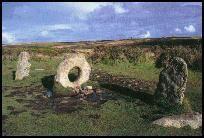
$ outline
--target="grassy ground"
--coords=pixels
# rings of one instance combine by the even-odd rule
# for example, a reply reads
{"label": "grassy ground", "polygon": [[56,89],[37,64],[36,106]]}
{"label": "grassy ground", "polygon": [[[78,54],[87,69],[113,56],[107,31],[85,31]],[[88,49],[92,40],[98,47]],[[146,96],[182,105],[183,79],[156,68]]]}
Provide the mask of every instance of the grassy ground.
{"label": "grassy ground", "polygon": [[[48,76],[56,74],[56,69],[60,61],[56,59],[52,59],[51,61],[32,61],[30,76],[21,81],[17,81],[13,80],[13,73],[16,68],[16,61],[3,61],[2,88],[3,89],[2,96],[3,134],[6,135],[202,135],[201,128],[194,130],[189,127],[185,127],[180,129],[172,128],[165,128],[153,125],[150,123],[155,119],[169,113],[159,109],[157,106],[151,103],[151,94],[137,93],[133,95],[128,95],[127,93],[135,91],[131,89],[122,87],[118,85],[106,84],[102,82],[92,79],[88,81],[87,85],[92,85],[110,92],[111,98],[101,103],[97,106],[92,102],[87,102],[85,101],[77,105],[76,109],[71,112],[57,112],[50,106],[42,107],[45,105],[38,100],[36,94],[42,93],[43,90],[45,90],[42,79]],[[147,64],[133,65],[129,63],[119,63],[113,66],[109,64],[98,63],[92,65],[93,73],[97,70],[99,70],[117,77],[128,78],[139,80],[150,81],[155,82],[148,88],[153,92],[155,88],[155,84],[158,80],[160,70],[155,68],[153,64]],[[193,111],[202,112],[202,73],[189,70],[188,85],[186,92],[186,98],[188,101],[188,105]],[[27,106],[34,101],[37,107]],[[42,71],[38,71],[34,69],[46,69]],[[29,92],[33,92],[30,95]]]}

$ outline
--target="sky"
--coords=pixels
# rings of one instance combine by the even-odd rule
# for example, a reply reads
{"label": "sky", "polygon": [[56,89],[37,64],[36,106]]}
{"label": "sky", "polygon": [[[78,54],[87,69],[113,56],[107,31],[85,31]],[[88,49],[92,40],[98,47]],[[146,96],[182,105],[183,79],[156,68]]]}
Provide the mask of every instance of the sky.
{"label": "sky", "polygon": [[134,38],[154,38],[172,36],[202,36],[202,2],[122,2],[12,2],[2,2],[2,43],[6,44],[11,43],[34,42],[53,42],[84,41],[107,40],[114,40]]}

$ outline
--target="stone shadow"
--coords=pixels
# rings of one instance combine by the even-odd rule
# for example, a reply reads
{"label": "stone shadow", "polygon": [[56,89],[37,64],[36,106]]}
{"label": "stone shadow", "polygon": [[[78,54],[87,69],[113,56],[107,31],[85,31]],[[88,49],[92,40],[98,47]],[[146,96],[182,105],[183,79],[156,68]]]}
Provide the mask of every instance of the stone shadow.
{"label": "stone shadow", "polygon": [[42,85],[50,91],[53,91],[54,83],[54,76],[56,75],[48,75],[50,76],[46,76],[41,79]]}
{"label": "stone shadow", "polygon": [[136,91],[126,87],[124,87],[114,84],[101,83],[100,86],[104,88],[109,89],[109,90],[119,94],[122,96],[124,96],[123,98],[128,101],[130,101],[132,97],[134,100],[134,98],[139,99],[143,102],[147,104],[152,105],[154,104],[154,95],[149,94],[148,95],[147,90],[140,90]]}
{"label": "stone shadow", "polygon": [[12,71],[12,79],[15,80],[15,77],[16,71]]}

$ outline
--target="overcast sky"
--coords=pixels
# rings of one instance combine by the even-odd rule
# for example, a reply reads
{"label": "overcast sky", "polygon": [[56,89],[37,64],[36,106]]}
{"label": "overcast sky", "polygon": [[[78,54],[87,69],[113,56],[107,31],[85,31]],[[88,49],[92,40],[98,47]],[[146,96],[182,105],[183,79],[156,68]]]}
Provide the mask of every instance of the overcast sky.
{"label": "overcast sky", "polygon": [[41,42],[72,41],[100,40],[109,39],[124,39],[132,37],[135,38],[149,38],[169,36],[202,36],[202,3],[198,2],[170,2],[166,3],[136,2],[125,2],[121,3],[103,2],[75,2],[77,3],[69,2],[27,2],[21,3],[3,2],[2,7],[2,37],[3,43],[37,42]]}

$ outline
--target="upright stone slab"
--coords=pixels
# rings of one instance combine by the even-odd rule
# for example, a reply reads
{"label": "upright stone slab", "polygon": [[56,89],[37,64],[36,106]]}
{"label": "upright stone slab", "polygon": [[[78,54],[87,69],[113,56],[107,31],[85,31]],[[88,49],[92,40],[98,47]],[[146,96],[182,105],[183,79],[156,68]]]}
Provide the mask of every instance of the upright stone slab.
{"label": "upright stone slab", "polygon": [[[61,62],[58,67],[56,76],[55,77],[55,81],[59,83],[65,88],[69,87],[72,88],[80,87],[81,85],[89,80],[90,72],[91,72],[91,68],[89,64],[85,58],[86,57],[82,54],[75,53],[71,53],[65,57],[64,61]],[[69,80],[68,75],[71,69],[75,68],[73,67],[77,67],[79,71],[79,75],[76,81],[72,82]]]}
{"label": "upright stone slab", "polygon": [[24,77],[29,76],[30,67],[31,65],[28,61],[30,58],[30,56],[28,52],[21,52],[19,56],[19,58],[17,64],[17,68],[15,76],[15,80],[22,80]]}
{"label": "upright stone slab", "polygon": [[164,100],[166,104],[173,105],[178,104],[182,104],[186,87],[188,73],[187,66],[186,62],[181,58],[177,57],[175,57],[171,59],[170,58],[169,65],[161,71],[159,78],[159,80],[155,94],[155,100],[158,102],[164,102]]}

